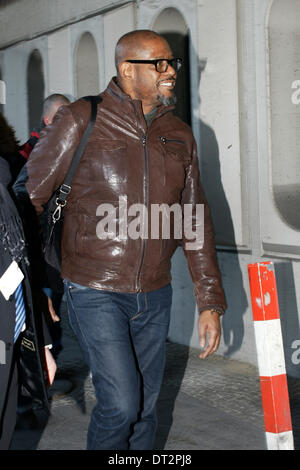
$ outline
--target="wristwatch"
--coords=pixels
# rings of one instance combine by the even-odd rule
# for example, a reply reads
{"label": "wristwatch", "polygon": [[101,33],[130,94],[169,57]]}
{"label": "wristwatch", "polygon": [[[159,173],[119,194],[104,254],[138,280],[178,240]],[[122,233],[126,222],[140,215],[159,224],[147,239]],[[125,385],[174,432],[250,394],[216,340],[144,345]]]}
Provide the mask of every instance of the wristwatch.
{"label": "wristwatch", "polygon": [[222,307],[214,307],[210,309],[207,310],[211,310],[209,311],[214,312],[220,315],[220,316],[224,314],[224,311]]}
{"label": "wristwatch", "polygon": [[206,307],[208,308],[203,308],[200,313],[200,314],[204,311],[206,310],[212,312],[214,312],[221,316],[222,315],[224,314],[224,309],[221,307]]}

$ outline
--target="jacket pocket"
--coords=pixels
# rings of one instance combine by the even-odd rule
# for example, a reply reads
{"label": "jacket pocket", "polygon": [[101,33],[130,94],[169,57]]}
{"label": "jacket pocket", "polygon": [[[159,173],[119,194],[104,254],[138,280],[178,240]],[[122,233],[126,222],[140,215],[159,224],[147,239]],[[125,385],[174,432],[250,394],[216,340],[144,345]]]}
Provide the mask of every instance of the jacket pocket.
{"label": "jacket pocket", "polygon": [[172,188],[172,195],[170,195],[171,199],[179,202],[180,195],[184,187],[185,181],[186,170],[191,161],[191,157],[186,146],[185,142],[179,139],[173,139],[160,136],[159,138],[160,142],[162,163],[163,185],[167,188]]}
{"label": "jacket pocket", "polygon": [[185,168],[191,161],[191,157],[188,151],[184,140],[167,138],[161,135],[159,138],[161,142],[163,150],[163,153],[166,158],[171,158],[181,163]]}
{"label": "jacket pocket", "polygon": [[[80,216],[82,223],[76,234],[75,248],[77,254],[85,258],[89,258],[91,262],[100,261],[111,267],[115,264],[120,267],[127,247],[127,238],[120,236],[119,217],[119,201],[100,201],[93,215],[91,215],[89,208]],[[97,211],[102,206],[103,210]]]}
{"label": "jacket pocket", "polygon": [[109,189],[110,188],[115,190],[118,185],[126,182],[128,178],[128,173],[126,161],[126,153],[127,149],[125,141],[119,140],[97,139],[99,140],[93,142],[89,145],[86,157],[88,161],[89,175],[89,181],[96,181],[104,185]]}

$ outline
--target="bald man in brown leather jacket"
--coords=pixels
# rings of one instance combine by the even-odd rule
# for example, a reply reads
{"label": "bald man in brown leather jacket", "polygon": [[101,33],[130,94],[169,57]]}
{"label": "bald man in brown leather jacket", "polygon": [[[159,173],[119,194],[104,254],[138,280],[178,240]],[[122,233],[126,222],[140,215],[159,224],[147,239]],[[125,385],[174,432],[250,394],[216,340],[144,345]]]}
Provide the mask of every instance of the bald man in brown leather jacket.
{"label": "bald man in brown leather jacket", "polygon": [[[88,434],[87,449],[151,449],[156,429],[156,403],[160,388],[164,369],[165,343],[169,325],[172,293],[170,269],[172,256],[179,243],[179,238],[173,234],[165,237],[150,217],[152,208],[164,205],[164,209],[180,206],[182,214],[177,214],[182,228],[186,220],[180,219],[186,207],[192,208],[190,221],[193,234],[203,225],[203,241],[190,246],[190,237],[182,230],[181,242],[193,281],[199,314],[199,329],[200,345],[204,347],[208,336],[208,342],[200,357],[205,358],[218,348],[221,333],[220,318],[226,307],[216,256],[212,226],[209,211],[199,178],[198,161],[195,141],[190,127],[173,115],[174,103],[174,87],[181,60],[174,58],[167,41],[154,32],[141,30],[129,33],[120,39],[116,48],[117,77],[112,79],[106,90],[102,93],[95,125],[74,179],[67,205],[64,210],[64,227],[62,243],[62,270],[71,324],[78,337],[91,371],[98,401],[92,413]],[[44,130],[28,164],[27,188],[32,202],[39,214],[57,187],[62,184],[89,118],[89,104],[81,99],[58,112],[52,124]],[[204,208],[200,221],[196,209],[199,205]],[[171,228],[178,228],[178,221],[175,215]],[[172,220],[167,213],[165,221]]]}

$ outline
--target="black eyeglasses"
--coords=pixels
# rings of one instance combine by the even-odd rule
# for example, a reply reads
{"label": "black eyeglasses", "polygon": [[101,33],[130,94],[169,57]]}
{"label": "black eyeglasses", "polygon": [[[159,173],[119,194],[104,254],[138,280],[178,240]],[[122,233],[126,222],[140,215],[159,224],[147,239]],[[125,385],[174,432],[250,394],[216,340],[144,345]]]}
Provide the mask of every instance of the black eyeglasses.
{"label": "black eyeglasses", "polygon": [[179,71],[182,66],[182,59],[180,58],[175,58],[171,59],[164,59],[142,60],[138,60],[140,59],[132,60],[126,60],[126,62],[137,64],[151,64],[155,65],[155,68],[157,72],[161,73],[165,73],[167,70],[169,65],[177,72]]}

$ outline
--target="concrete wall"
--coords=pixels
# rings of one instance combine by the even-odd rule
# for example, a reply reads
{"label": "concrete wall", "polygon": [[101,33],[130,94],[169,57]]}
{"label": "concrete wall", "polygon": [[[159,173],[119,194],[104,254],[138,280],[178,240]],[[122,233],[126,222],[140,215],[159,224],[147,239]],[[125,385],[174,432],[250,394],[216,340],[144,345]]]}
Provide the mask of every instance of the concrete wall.
{"label": "concrete wall", "polygon": [[81,0],[45,0],[16,0],[12,2],[7,1],[1,2],[1,21],[3,26],[0,31],[0,41],[1,47],[7,47],[18,42],[30,40],[38,36],[43,35],[61,28],[67,25],[77,23],[89,17],[97,16],[113,9],[132,2],[129,0],[85,0],[84,2]]}
{"label": "concrete wall", "polygon": [[[98,92],[106,87],[109,79],[114,73],[114,57],[113,52],[118,37],[135,28],[135,2],[110,2],[114,8],[118,4],[119,8],[106,9],[108,2],[97,2],[98,7],[99,14],[95,14],[94,10],[86,10],[88,2],[80,5],[84,10],[77,9],[78,18],[85,15],[89,17],[73,23],[74,2],[63,2],[63,8],[56,4],[56,17],[55,14],[54,3],[51,3],[47,25],[39,17],[41,12],[45,13],[46,2],[39,1],[40,12],[37,19],[32,13],[25,15],[25,23],[27,24],[28,40],[22,41],[18,40],[25,35],[13,33],[16,22],[11,19],[15,8],[23,7],[17,13],[23,12],[24,4],[30,9],[29,3],[20,1],[7,6],[4,10],[0,10],[0,24],[12,24],[12,31],[6,27],[8,34],[0,39],[0,48],[2,49],[0,57],[0,66],[2,78],[6,85],[6,103],[3,107],[9,122],[15,127],[18,138],[22,141],[26,140],[30,131],[28,121],[27,70],[29,57],[33,50],[37,49],[41,55],[44,65],[45,97],[54,92],[66,94],[70,99],[77,99],[76,72],[76,62],[79,41],[84,33],[89,32],[95,42],[99,67],[98,80]],[[68,26],[58,27],[63,21],[68,22]],[[5,47],[9,39],[14,45]],[[69,22],[66,18],[69,11]],[[0,26],[0,37],[3,30]],[[92,7],[96,2],[90,2]],[[46,31],[48,26],[50,32]],[[46,33],[42,33],[45,28]]]}
{"label": "concrete wall", "polygon": [[[90,32],[95,40],[99,66],[99,90],[103,89],[114,72],[113,51],[117,38],[133,28],[151,28],[160,23],[159,16],[167,8],[175,8],[181,17],[170,23],[169,32],[176,32],[176,25],[186,24],[190,40],[190,69],[192,126],[198,145],[202,179],[211,208],[215,228],[218,257],[229,309],[222,320],[223,332],[219,353],[256,364],[256,352],[248,283],[247,264],[270,260],[275,264],[278,287],[287,369],[290,374],[298,377],[298,351],[300,344],[299,318],[300,292],[300,245],[299,230],[282,215],[275,199],[273,175],[275,166],[272,145],[272,133],[270,79],[270,39],[272,43],[272,53],[276,58],[276,24],[280,0],[216,0],[144,0],[128,3],[112,1],[39,1],[39,10],[33,14],[29,0],[13,2],[0,11],[0,23],[6,17],[6,34],[0,27],[0,69],[7,86],[7,103],[4,107],[6,115],[15,127],[21,140],[27,138],[26,65],[31,51],[37,47],[43,59],[46,94],[58,91],[76,98],[76,52],[82,33]],[[172,266],[174,294],[174,302],[169,336],[171,340],[198,347],[197,315],[192,285],[182,250],[175,252]],[[282,100],[292,98],[292,84],[278,79],[276,85]],[[296,198],[294,203],[288,205],[292,217],[299,205]],[[16,10],[25,17],[17,28],[15,19]],[[298,185],[298,172],[294,170],[290,176],[292,183]],[[276,186],[280,183],[280,170],[276,159]],[[295,103],[293,112],[298,120],[299,108]],[[293,155],[291,169],[299,168]],[[289,179],[288,168],[284,174],[284,185]],[[292,28],[292,21],[286,21],[285,30]],[[298,36],[292,33],[293,40],[297,46]],[[273,29],[270,35],[269,18]],[[290,197],[298,192],[289,192]],[[292,79],[297,80],[296,71]],[[289,132],[283,127],[281,132]]]}

